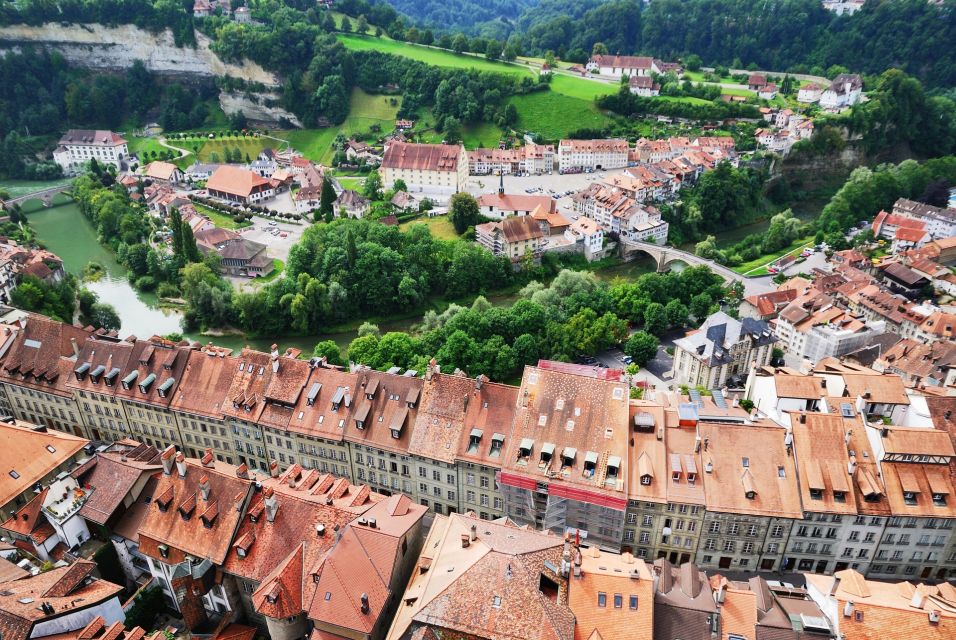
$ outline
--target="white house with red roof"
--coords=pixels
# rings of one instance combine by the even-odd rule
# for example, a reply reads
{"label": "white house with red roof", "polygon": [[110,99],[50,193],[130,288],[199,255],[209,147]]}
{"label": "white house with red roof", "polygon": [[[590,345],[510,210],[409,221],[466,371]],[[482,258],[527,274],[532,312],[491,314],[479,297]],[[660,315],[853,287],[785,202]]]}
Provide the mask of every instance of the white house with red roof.
{"label": "white house with red roof", "polygon": [[101,130],[77,130],[71,129],[62,136],[57,147],[53,153],[53,159],[62,169],[65,175],[74,175],[80,173],[91,160],[96,159],[99,164],[111,164],[119,170],[129,155],[127,141],[118,134],[111,131]]}

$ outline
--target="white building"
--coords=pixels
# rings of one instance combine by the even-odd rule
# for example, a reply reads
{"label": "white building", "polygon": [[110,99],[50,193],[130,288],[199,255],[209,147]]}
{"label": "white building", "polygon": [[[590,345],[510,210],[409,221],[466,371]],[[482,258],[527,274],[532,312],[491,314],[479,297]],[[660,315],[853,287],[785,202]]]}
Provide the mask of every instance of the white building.
{"label": "white building", "polygon": [[809,104],[818,102],[823,92],[823,88],[819,84],[811,82],[798,90],[797,98],[798,102]]}
{"label": "white building", "polygon": [[576,173],[584,171],[606,170],[626,167],[628,163],[629,147],[627,141],[622,139],[601,139],[587,140],[565,139],[560,141],[558,149],[558,157],[559,169],[561,173]]}
{"label": "white building", "polygon": [[863,86],[861,76],[854,74],[840,74],[832,81],[830,86],[821,94],[819,103],[822,108],[832,111],[837,111],[855,104],[861,99]]}
{"label": "white building", "polygon": [[655,60],[650,57],[636,56],[599,55],[591,57],[586,66],[586,70],[608,76],[619,77],[626,75],[630,77],[640,76],[649,77],[652,72],[660,74],[664,72],[656,64]]}
{"label": "white building", "polygon": [[129,155],[127,141],[112,131],[98,130],[75,130],[71,129],[64,134],[53,154],[54,161],[62,168],[64,173],[68,175],[73,175],[81,173],[91,159],[96,159],[98,163],[112,165],[119,170]]}
{"label": "white building", "polygon": [[463,145],[421,144],[398,142],[392,142],[387,145],[381,167],[382,181],[387,188],[391,188],[397,180],[402,180],[410,193],[422,193],[434,199],[446,199],[453,194],[464,190],[467,183],[468,173],[468,157]]}
{"label": "white building", "polygon": [[631,94],[637,95],[643,97],[652,97],[659,96],[660,92],[660,85],[654,82],[652,78],[648,76],[631,76],[629,80],[629,89]]}
{"label": "white building", "polygon": [[595,221],[588,218],[581,217],[573,222],[566,234],[569,240],[576,243],[579,242],[582,244],[585,257],[590,261],[600,258],[603,251],[604,231]]}

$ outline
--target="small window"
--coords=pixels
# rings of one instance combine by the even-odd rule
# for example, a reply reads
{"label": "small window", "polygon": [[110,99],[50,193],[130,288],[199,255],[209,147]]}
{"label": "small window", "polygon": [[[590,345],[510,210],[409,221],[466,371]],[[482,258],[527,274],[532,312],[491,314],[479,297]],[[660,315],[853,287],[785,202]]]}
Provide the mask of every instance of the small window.
{"label": "small window", "polygon": [[501,600],[500,596],[493,596],[493,601],[492,606],[495,608],[500,608],[501,606]]}
{"label": "small window", "polygon": [[325,601],[330,601],[331,597],[331,592],[327,591],[324,597]]}
{"label": "small window", "polygon": [[638,596],[632,594],[629,598],[629,608],[632,610],[637,610],[638,608]]}
{"label": "small window", "polygon": [[623,604],[623,596],[620,594],[614,594],[614,608],[618,609],[622,608]]}
{"label": "small window", "polygon": [[603,608],[607,607],[606,606],[606,602],[607,598],[606,593],[602,592],[598,592],[598,607]]}
{"label": "small window", "polygon": [[56,453],[56,449],[51,445],[47,445],[46,448],[49,453]]}
{"label": "small window", "polygon": [[9,473],[9,475],[14,479],[18,479],[20,478],[20,474],[16,471],[12,469]]}
{"label": "small window", "polygon": [[786,471],[784,467],[779,465],[777,469],[778,477],[782,478],[786,478]]}
{"label": "small window", "polygon": [[749,457],[743,457],[742,460],[742,466],[745,468],[749,468]]}

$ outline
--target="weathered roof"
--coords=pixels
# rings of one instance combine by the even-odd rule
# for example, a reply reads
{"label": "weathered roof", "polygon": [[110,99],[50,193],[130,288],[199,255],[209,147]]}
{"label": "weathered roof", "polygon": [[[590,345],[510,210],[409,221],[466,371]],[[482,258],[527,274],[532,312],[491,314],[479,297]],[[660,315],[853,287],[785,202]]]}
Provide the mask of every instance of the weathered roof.
{"label": "weathered roof", "polygon": [[383,169],[400,169],[451,172],[457,171],[462,149],[459,145],[422,144],[399,142],[392,142],[387,147],[382,164]]}

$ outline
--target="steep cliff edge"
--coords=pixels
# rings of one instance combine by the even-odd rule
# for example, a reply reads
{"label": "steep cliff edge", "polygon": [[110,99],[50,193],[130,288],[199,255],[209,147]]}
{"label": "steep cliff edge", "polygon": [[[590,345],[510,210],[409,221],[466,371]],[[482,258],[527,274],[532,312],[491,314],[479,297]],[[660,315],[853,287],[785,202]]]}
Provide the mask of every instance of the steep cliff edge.
{"label": "steep cliff edge", "polygon": [[135,59],[142,60],[149,70],[160,75],[188,78],[209,78],[219,76],[229,76],[270,86],[279,86],[279,81],[275,75],[253,62],[232,63],[222,61],[210,48],[210,39],[197,31],[197,47],[176,47],[172,33],[168,30],[155,34],[132,25],[111,27],[95,24],[70,24],[48,23],[41,26],[13,25],[0,27],[0,51],[17,50],[24,45],[31,44],[59,52],[72,65],[99,70],[117,71],[130,67]]}

